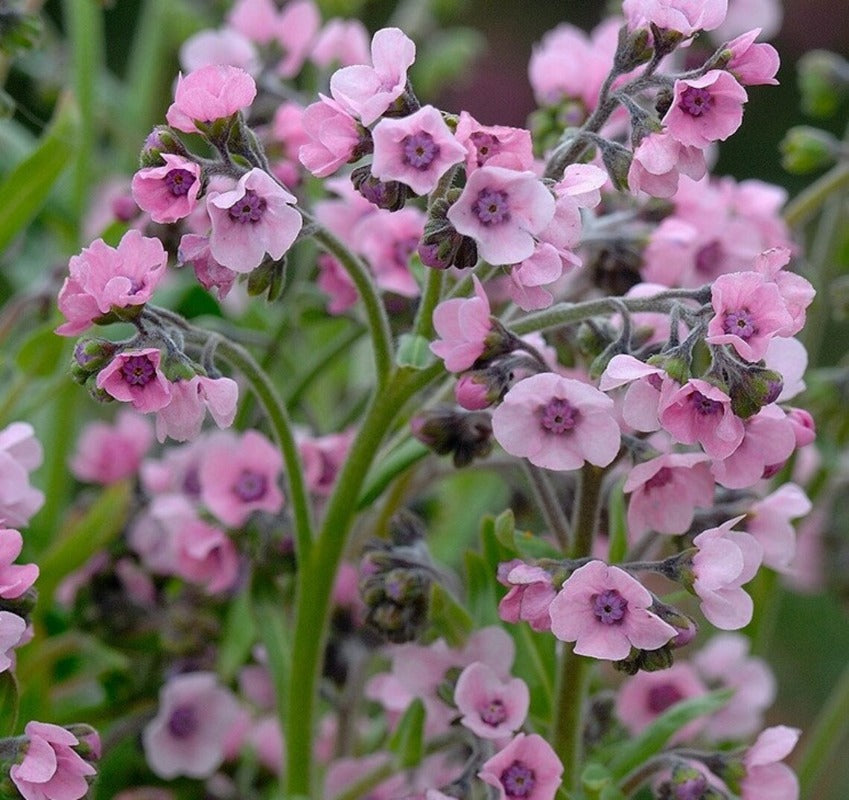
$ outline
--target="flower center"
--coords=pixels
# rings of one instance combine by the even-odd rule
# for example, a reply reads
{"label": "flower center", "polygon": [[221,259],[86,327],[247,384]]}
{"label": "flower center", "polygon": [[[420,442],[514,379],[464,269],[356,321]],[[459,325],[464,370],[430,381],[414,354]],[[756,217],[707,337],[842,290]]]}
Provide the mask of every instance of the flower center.
{"label": "flower center", "polygon": [[418,170],[425,171],[440,154],[440,147],[429,133],[422,131],[415,134],[406,136],[401,142],[403,153],[402,159],[404,163]]}
{"label": "flower center", "polygon": [[506,769],[501,773],[500,780],[505,791],[507,798],[524,798],[529,796],[533,790],[536,782],[534,771],[523,762],[516,760]]}
{"label": "flower center", "polygon": [[708,784],[707,779],[703,776],[690,778],[675,786],[673,791],[675,800],[701,800],[708,789]]}
{"label": "flower center", "polygon": [[127,383],[133,386],[145,386],[154,378],[156,371],[155,365],[147,355],[137,355],[126,358],[121,368],[121,372],[124,379]]}
{"label": "flower center", "polygon": [[263,497],[267,489],[267,480],[265,475],[248,470],[243,470],[238,478],[234,487],[234,492],[242,501],[247,502],[255,501]]}
{"label": "flower center", "polygon": [[487,188],[480,191],[477,198],[471,208],[482,224],[487,226],[500,224],[510,219],[510,213],[507,192]]}
{"label": "flower center", "polygon": [[198,721],[195,706],[183,705],[175,708],[170,715],[167,726],[169,731],[174,738],[181,739],[185,739],[193,735],[198,730]]}
{"label": "flower center", "polygon": [[507,716],[507,711],[502,700],[495,699],[491,701],[480,710],[480,718],[486,724],[492,727],[496,727],[506,720]]}
{"label": "flower center", "polygon": [[656,714],[660,714],[683,698],[683,694],[675,685],[667,683],[658,685],[651,688],[648,693],[648,707],[651,712]]}
{"label": "flower center", "polygon": [[736,311],[730,312],[725,315],[723,326],[724,331],[728,334],[732,334],[738,336],[744,340],[750,339],[753,335],[757,334],[758,330],[750,313],[747,308],[743,308]]}
{"label": "flower center", "polygon": [[714,415],[721,412],[723,405],[721,402],[710,399],[698,391],[694,391],[691,396],[691,402],[695,411],[704,416]]}
{"label": "flower center", "polygon": [[672,481],[673,473],[671,469],[667,467],[662,467],[657,473],[647,480],[644,486],[645,490],[649,491],[663,487],[667,485]]}
{"label": "flower center", "polygon": [[593,611],[596,617],[605,625],[613,625],[621,623],[625,616],[628,605],[627,601],[616,589],[605,591],[599,594],[595,594],[590,597],[593,607]]}
{"label": "flower center", "polygon": [[164,180],[166,186],[173,196],[183,196],[187,194],[194,183],[196,179],[194,174],[187,170],[179,168],[168,172]]}
{"label": "flower center", "polygon": [[542,407],[540,417],[542,427],[555,434],[562,434],[571,430],[576,426],[578,417],[578,410],[565,399],[554,398]]}
{"label": "flower center", "polygon": [[680,98],[680,107],[688,114],[694,117],[699,117],[710,111],[713,105],[713,98],[710,92],[705,88],[688,87],[682,94]]}
{"label": "flower center", "polygon": [[231,219],[241,224],[256,223],[261,219],[266,209],[267,204],[265,199],[252,190],[248,189],[242,198],[229,208],[228,212]]}
{"label": "flower center", "polygon": [[478,167],[482,166],[492,157],[500,151],[500,140],[496,137],[490,134],[480,131],[470,134],[470,140],[476,149],[477,155],[476,162]]}

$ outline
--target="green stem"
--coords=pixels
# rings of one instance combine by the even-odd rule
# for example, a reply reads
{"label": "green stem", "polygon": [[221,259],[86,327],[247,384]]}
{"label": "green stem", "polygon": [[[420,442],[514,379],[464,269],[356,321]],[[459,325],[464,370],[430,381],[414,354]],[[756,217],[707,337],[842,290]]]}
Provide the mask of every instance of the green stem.
{"label": "green stem", "polygon": [[823,772],[829,765],[849,730],[849,665],[847,665],[806,737],[805,746],[797,762],[797,771],[801,788],[800,797],[814,797],[814,789]]}
{"label": "green stem", "polygon": [[294,380],[287,390],[286,398],[288,406],[293,407],[299,403],[304,392],[311,386],[314,381],[334,360],[344,353],[348,352],[353,344],[363,335],[364,330],[360,325],[345,332],[316,357],[315,363],[311,365],[309,370]]}
{"label": "green stem", "polygon": [[845,187],[849,186],[849,164],[843,163],[836,166],[796,196],[785,208],[783,215],[785,222],[791,227],[797,227],[806,223],[813,215],[817,213],[826,200],[836,192]]}
{"label": "green stem", "polygon": [[545,471],[523,460],[523,464],[533,491],[547,525],[555,537],[563,553],[569,552],[571,539],[569,522],[553,485]]}
{"label": "green stem", "polygon": [[429,269],[424,293],[420,302],[413,330],[414,334],[427,339],[431,338],[434,330],[432,320],[433,312],[440,299],[444,283],[444,271],[435,269]]}

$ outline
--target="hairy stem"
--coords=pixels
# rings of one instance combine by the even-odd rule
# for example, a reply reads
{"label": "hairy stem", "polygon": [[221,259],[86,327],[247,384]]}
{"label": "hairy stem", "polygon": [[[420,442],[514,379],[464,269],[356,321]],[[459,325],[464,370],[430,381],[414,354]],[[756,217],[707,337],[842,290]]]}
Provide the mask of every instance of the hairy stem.
{"label": "hairy stem", "polygon": [[563,553],[570,551],[571,533],[569,523],[563,508],[553,485],[545,471],[523,459],[523,465],[527,473],[532,490],[541,510],[546,523],[556,539]]}

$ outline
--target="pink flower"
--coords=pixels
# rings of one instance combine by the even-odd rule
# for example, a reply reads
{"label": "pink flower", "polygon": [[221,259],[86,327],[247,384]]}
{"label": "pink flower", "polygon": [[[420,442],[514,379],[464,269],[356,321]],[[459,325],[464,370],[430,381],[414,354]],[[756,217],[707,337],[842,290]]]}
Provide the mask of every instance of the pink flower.
{"label": "pink flower", "polygon": [[527,685],[519,677],[504,682],[498,677],[490,666],[480,662],[474,662],[465,668],[458,679],[454,694],[454,700],[462,716],[460,722],[481,738],[497,739],[512,735],[524,722],[528,712],[530,698]]}
{"label": "pink flower", "polygon": [[322,68],[328,67],[335,63],[344,66],[359,64],[367,64],[369,60],[369,39],[368,32],[363,23],[355,19],[332,18],[328,20],[315,39],[309,58],[313,63]]}
{"label": "pink flower", "polygon": [[77,442],[76,451],[69,465],[74,476],[79,480],[107,485],[118,482],[135,474],[152,443],[153,437],[150,423],[146,419],[131,411],[125,409],[120,412],[114,425],[102,422],[91,423],[84,428]]}
{"label": "pink flower", "polygon": [[310,140],[300,147],[298,155],[301,164],[316,177],[326,177],[337,171],[340,167],[353,159],[361,142],[361,133],[357,121],[331,98],[318,94],[321,100],[308,106],[304,111],[301,123]]}
{"label": "pink flower", "polygon": [[497,789],[499,800],[512,800],[517,797],[526,800],[553,800],[561,781],[563,766],[554,751],[545,739],[536,734],[526,735],[520,732],[508,745],[482,765],[477,777]]}
{"label": "pink flower", "polygon": [[122,238],[116,249],[98,239],[78,255],[71,258],[69,264],[70,275],[65,280],[58,297],[58,307],[68,320],[56,329],[57,334],[74,337],[88,328],[99,317],[107,314],[113,310],[142,305],[148,301],[164,274],[168,256],[158,239],[144,237],[138,230],[130,230]]}
{"label": "pink flower", "polygon": [[199,472],[202,500],[209,510],[226,525],[237,527],[243,524],[255,509],[276,513],[282,509],[284,500],[278,482],[282,468],[282,457],[278,449],[263,434],[249,429],[239,437],[233,434],[223,432],[210,437]]}
{"label": "pink flower", "polygon": [[293,206],[297,199],[278,184],[264,171],[254,168],[240,178],[235,188],[225,192],[211,191],[207,197],[207,207],[211,220],[210,251],[218,263],[238,273],[250,272],[261,264],[266,253],[276,260],[280,260],[294,242],[303,225],[301,215]]}
{"label": "pink flower", "polygon": [[789,263],[791,252],[787,247],[776,247],[759,254],[755,259],[754,270],[776,284],[791,321],[778,331],[779,336],[793,336],[804,327],[806,319],[806,310],[813,300],[815,291],[809,282],[801,276],[783,268]]}
{"label": "pink flower", "polygon": [[744,755],[743,760],[746,770],[746,775],[741,782],[742,800],[798,800],[800,791],[798,779],[791,769],[781,762],[793,749],[800,735],[800,730],[783,726],[775,726],[764,730]]}
{"label": "pink flower", "polygon": [[732,0],[729,6],[728,13],[722,25],[715,29],[712,34],[712,38],[718,43],[729,40],[746,32],[756,26],[762,26],[764,38],[771,39],[777,34],[781,27],[783,13],[781,0]]}
{"label": "pink flower", "polygon": [[237,277],[237,273],[219,264],[212,256],[209,245],[209,237],[195,234],[186,234],[181,237],[177,256],[180,265],[191,264],[199,283],[208,291],[215,293],[219,299],[223,299],[230,291]]}
{"label": "pink flower", "polygon": [[409,268],[409,262],[418,245],[424,230],[425,216],[419,209],[408,207],[395,212],[377,210],[359,222],[354,232],[357,250],[365,256],[373,271],[378,285],[382,290],[396,293],[406,297],[417,297],[420,293],[419,286]]}
{"label": "pink flower", "polygon": [[0,674],[11,668],[14,662],[13,649],[27,642],[27,623],[18,615],[8,611],[0,610]]}
{"label": "pink flower", "polygon": [[668,132],[652,133],[643,138],[635,150],[628,174],[628,187],[635,194],[642,190],[653,197],[664,198],[672,198],[678,190],[679,174],[683,173],[692,179],[699,180],[706,174],[706,166],[702,148],[684,146]]}
{"label": "pink flower", "polygon": [[783,403],[793,398],[804,391],[806,387],[804,377],[808,364],[808,354],[806,348],[799,340],[794,338],[776,337],[771,340],[764,357],[765,366],[769,369],[779,372],[782,378],[782,389],[775,402]]}
{"label": "pink flower", "polygon": [[256,95],[256,86],[252,77],[243,69],[227,65],[213,64],[194,71],[185,76],[179,75],[174,99],[165,116],[170,126],[187,133],[199,132],[196,123],[208,124],[216,120],[229,117],[251,105]]}
{"label": "pink flower", "polygon": [[97,374],[96,385],[115,399],[124,402],[130,402],[136,410],[144,413],[158,411],[167,405],[171,399],[171,385],[160,370],[161,352],[154,348],[145,348],[136,350],[126,350],[116,355],[110,363]]}
{"label": "pink flower", "polygon": [[649,365],[627,354],[617,354],[611,359],[600,378],[599,386],[601,390],[607,392],[625,385],[629,385],[622,402],[622,415],[625,422],[637,431],[648,432],[657,430],[660,426],[658,419],[658,410],[661,397],[661,389],[664,380],[669,381],[667,374],[663,369]]}
{"label": "pink flower", "polygon": [[188,38],[180,48],[180,64],[185,71],[190,73],[201,68],[212,65],[227,65],[239,68],[251,74],[256,74],[260,67],[256,49],[250,40],[242,34],[231,28],[224,28],[220,30],[203,30]]}
{"label": "pink flower", "polygon": [[163,779],[172,779],[181,775],[196,778],[209,778],[223,762],[226,736],[238,716],[239,706],[232,693],[219,685],[215,674],[206,672],[194,672],[179,675],[171,679],[160,691],[158,715],[143,729],[142,737],[146,759],[154,773]]}
{"label": "pink flower", "polygon": [[718,27],[725,19],[728,4],[727,0],[624,0],[623,9],[629,28],[648,27],[652,23],[660,28],[675,31],[689,37],[700,30],[712,30]]}
{"label": "pink flower", "polygon": [[385,28],[375,32],[371,46],[372,65],[350,65],[339,70],[331,77],[330,88],[333,98],[350,113],[359,117],[363,125],[370,126],[405,92],[408,69],[415,61],[415,45],[399,28]]}
{"label": "pink flower", "polygon": [[11,767],[9,776],[25,800],[79,800],[88,794],[89,784],[86,778],[95,775],[96,770],[73,749],[81,743],[74,734],[60,726],[32,721],[26,725],[25,732],[27,739],[26,754],[22,762]]}
{"label": "pink flower", "polygon": [[298,74],[310,52],[316,35],[321,25],[321,15],[315,3],[310,0],[292,0],[280,11],[276,24],[276,40],[283,52],[283,57],[277,68],[277,72],[284,78],[291,78]]}
{"label": "pink flower", "polygon": [[551,193],[531,171],[519,172],[498,167],[485,166],[473,172],[469,177],[461,195],[447,212],[448,218],[458,233],[469,236],[476,241],[481,258],[494,265],[518,263],[530,257],[534,250],[534,237],[548,225],[555,213],[555,200]]}
{"label": "pink flower", "polygon": [[724,630],[736,630],[748,624],[752,618],[753,606],[751,598],[741,587],[755,576],[762,560],[763,550],[755,538],[749,534],[731,530],[744,517],[737,517],[694,537],[693,545],[698,549],[692,563],[694,577],[692,590],[699,596],[702,613],[713,625]]}
{"label": "pink flower", "polygon": [[276,38],[278,23],[278,11],[273,0],[237,0],[230,12],[227,19],[229,26],[256,43],[261,44],[267,44]]}
{"label": "pink flower", "polygon": [[310,491],[318,495],[325,496],[330,494],[336,478],[346,458],[352,442],[354,434],[353,429],[345,432],[327,435],[315,438],[309,437],[304,437],[299,440],[298,446],[304,467],[304,476]]}
{"label": "pink flower", "polygon": [[328,254],[322,252],[317,259],[319,274],[316,280],[316,284],[328,297],[327,312],[333,315],[343,314],[347,310],[356,304],[359,296],[355,285],[349,275],[337,260]]}
{"label": "pink flower", "polygon": [[398,181],[410,187],[416,194],[425,195],[435,190],[440,178],[453,166],[460,163],[465,158],[466,152],[462,144],[457,141],[438,110],[427,104],[411,115],[400,118],[384,118],[373,128],[374,153],[371,171],[373,176],[382,181]]}
{"label": "pink flower", "polygon": [[707,455],[696,453],[669,453],[634,466],[624,485],[624,492],[631,495],[628,507],[628,527],[630,536],[635,537],[649,530],[667,534],[681,534],[687,532],[692,524],[696,507],[708,508],[712,505],[714,494],[714,480],[707,463],[710,459]]}
{"label": "pink flower", "polygon": [[20,597],[32,586],[39,574],[39,567],[35,564],[28,564],[16,565],[12,562],[19,557],[23,544],[23,540],[19,531],[0,526],[0,599],[12,600]]}
{"label": "pink flower", "polygon": [[494,437],[510,455],[526,458],[537,466],[555,470],[577,470],[586,461],[599,466],[608,466],[618,454],[621,436],[619,426],[614,417],[612,400],[593,387],[574,379],[565,378],[553,373],[543,373],[520,380],[507,392],[502,403],[494,412],[492,421]]}
{"label": "pink flower", "polygon": [[198,164],[181,156],[164,152],[161,157],[167,163],[163,166],[140,169],[134,176],[132,182],[133,198],[141,209],[148,212],[155,222],[166,224],[175,222],[189,215],[195,207],[201,184],[201,170]]}
{"label": "pink flower", "polygon": [[44,504],[44,493],[30,485],[30,473],[41,465],[43,458],[43,451],[40,443],[35,436],[33,427],[29,423],[13,422],[0,432],[0,519],[14,526],[26,526],[30,519]]}
{"label": "pink flower", "polygon": [[754,43],[762,28],[756,28],[735,38],[726,45],[726,49],[730,51],[732,56],[726,67],[742,85],[777,85],[778,81],[774,79],[780,64],[778,52],[770,45],[766,43]]}
{"label": "pink flower", "polygon": [[711,70],[702,77],[675,81],[673,104],[663,118],[663,122],[671,136],[685,146],[704,148],[716,141],[726,139],[738,129],[742,121],[744,104],[748,98],[745,90],[730,73],[720,70]]}
{"label": "pink flower", "polygon": [[727,458],[741,444],[745,431],[743,421],[732,413],[730,398],[725,392],[701,379],[690,379],[683,387],[670,389],[662,395],[658,418],[663,428],[669,432],[675,441],[686,444],[701,444],[705,452],[714,459]]}
{"label": "pink flower", "polygon": [[226,377],[212,378],[196,375],[188,380],[179,380],[170,384],[171,396],[170,402],[156,413],[156,430],[157,438],[161,443],[168,437],[181,442],[195,439],[199,436],[207,409],[219,428],[231,427],[235,416],[238,397],[238,386],[235,381]]}
{"label": "pink flower", "polygon": [[485,165],[502,167],[520,171],[532,170],[534,165],[531,135],[528,130],[504,126],[483,126],[466,111],[461,111],[455,134],[457,142],[463,145],[466,151],[465,161],[467,174]]}
{"label": "pink flower", "polygon": [[746,530],[763,546],[763,564],[777,570],[788,571],[795,556],[796,546],[796,538],[791,520],[805,516],[811,511],[812,505],[804,491],[794,483],[786,483],[765,498],[752,505],[746,520]]}
{"label": "pink flower", "polygon": [[575,642],[574,653],[596,658],[616,661],[626,658],[633,647],[646,650],[657,650],[678,634],[678,630],[650,611],[653,600],[652,596],[642,584],[623,570],[596,560],[577,569],[565,582],[550,607],[552,633],[560,640]]}
{"label": "pink flower", "polygon": [[239,558],[235,546],[225,532],[194,517],[177,527],[174,545],[176,553],[175,573],[184,579],[203,586],[207,593],[214,594],[234,588],[239,575]]}
{"label": "pink flower", "polygon": [[487,338],[492,328],[490,305],[486,294],[479,280],[473,275],[475,298],[455,298],[444,301],[437,306],[433,314],[433,323],[436,333],[441,337],[438,341],[431,343],[430,348],[433,353],[444,360],[446,370],[453,372],[462,372],[471,368],[484,352]]}
{"label": "pink flower", "polygon": [[498,612],[501,619],[508,622],[517,623],[521,620],[527,621],[535,631],[549,631],[551,626],[551,618],[549,612],[550,605],[557,593],[551,581],[551,575],[540,567],[526,564],[518,559],[498,565],[498,581],[511,589],[499,603]]}

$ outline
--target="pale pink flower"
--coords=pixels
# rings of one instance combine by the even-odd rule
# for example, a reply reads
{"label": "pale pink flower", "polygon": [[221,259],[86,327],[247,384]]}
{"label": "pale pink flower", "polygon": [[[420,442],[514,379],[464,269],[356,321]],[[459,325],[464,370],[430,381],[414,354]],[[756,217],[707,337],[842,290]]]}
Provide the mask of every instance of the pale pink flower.
{"label": "pale pink flower", "polygon": [[761,545],[764,551],[763,560],[764,564],[776,570],[787,572],[795,556],[796,546],[796,536],[790,520],[806,516],[812,509],[811,501],[800,487],[793,483],[786,483],[769,495],[753,504],[746,518],[746,529]]}
{"label": "pale pink flower", "polygon": [[259,762],[274,774],[280,774],[284,766],[285,749],[283,736],[278,718],[274,715],[266,715],[252,723],[246,735],[246,743],[253,749]]}
{"label": "pale pink flower", "polygon": [[149,300],[164,274],[168,256],[158,239],[144,237],[138,230],[129,230],[115,249],[99,238],[78,255],[71,258],[69,264],[70,275],[65,280],[58,297],[58,307],[68,320],[55,330],[60,335],[75,336],[88,328],[99,317],[107,314],[115,308],[143,305]]}
{"label": "pale pink flower", "polygon": [[754,270],[773,282],[777,287],[791,320],[777,332],[781,336],[793,336],[804,327],[806,319],[806,310],[813,300],[815,291],[810,283],[803,277],[789,270],[782,269],[790,262],[791,250],[785,247],[776,247],[759,254],[755,259]]}
{"label": "pale pink flower", "polygon": [[481,258],[495,265],[518,263],[530,257],[534,250],[534,237],[546,228],[555,215],[555,200],[551,193],[533,172],[519,172],[499,167],[484,166],[474,171],[469,177],[460,197],[448,210],[447,217],[459,234],[470,236],[476,242]]}
{"label": "pale pink flower", "polygon": [[793,398],[805,390],[806,386],[803,378],[808,366],[808,354],[804,345],[797,339],[790,337],[776,337],[771,340],[764,356],[764,363],[767,368],[779,372],[782,378],[782,389],[775,402],[783,403]]}
{"label": "pale pink flower", "polygon": [[165,224],[175,222],[187,216],[195,207],[201,184],[200,178],[201,174],[200,166],[195,162],[175,154],[163,153],[160,157],[166,162],[164,166],[144,168],[135,173],[132,182],[133,197],[138,206],[149,213],[153,221]]}
{"label": "pale pink flower", "polygon": [[214,293],[221,300],[228,295],[237,277],[237,273],[218,263],[212,256],[209,245],[209,237],[196,234],[186,234],[181,237],[177,257],[180,265],[191,264],[198,282],[207,290]]}
{"label": "pale pink flower", "polygon": [[667,534],[681,534],[689,530],[697,507],[707,508],[712,505],[714,494],[714,480],[708,464],[709,456],[697,453],[669,453],[636,465],[632,469],[624,485],[624,492],[631,495],[628,506],[628,529],[631,536],[636,537],[649,530]]}
{"label": "pale pink flower", "polygon": [[128,532],[128,544],[133,551],[138,554],[143,565],[152,573],[162,575],[177,575],[177,534],[183,526],[194,524],[199,518],[194,504],[185,496],[178,494],[164,494],[155,497],[144,512],[134,517]]}
{"label": "pale pink flower", "polygon": [[359,294],[353,281],[348,273],[335,258],[326,253],[318,254],[317,261],[319,272],[315,285],[328,296],[327,311],[333,315],[342,314],[357,303]]}
{"label": "pale pink flower", "polygon": [[319,67],[325,68],[335,64],[346,66],[369,63],[369,36],[368,31],[361,21],[356,19],[330,18],[325,24],[316,37],[308,58]]}
{"label": "pale pink flower", "polygon": [[124,408],[118,415],[114,425],[103,422],[90,423],[84,428],[77,441],[76,450],[69,464],[72,473],[78,480],[105,485],[109,485],[134,475],[153,442],[153,434],[149,420]]}
{"label": "pale pink flower", "polygon": [[[60,726],[32,721],[25,726],[25,734],[27,738],[26,754],[22,762],[11,767],[9,774],[24,800],[79,800],[88,794],[89,786],[87,778],[96,775],[96,769],[73,749],[81,743],[74,734]],[[99,739],[96,744],[99,750]]]}
{"label": "pale pink flower", "polygon": [[194,500],[199,499],[200,487],[198,480],[198,472],[209,438],[203,436],[197,440],[181,446],[166,449],[161,458],[156,460],[150,459],[143,461],[139,473],[143,489],[150,495],[178,494]]}
{"label": "pale pink flower", "polygon": [[256,74],[260,67],[257,50],[249,39],[233,28],[223,28],[219,30],[203,30],[190,37],[181,45],[179,55],[181,67],[188,73],[210,65],[227,65],[239,68],[250,74]]}
{"label": "pale pink flower", "polygon": [[504,126],[483,126],[466,111],[461,111],[455,134],[456,139],[466,150],[465,162],[467,174],[485,165],[502,167],[520,171],[533,170],[534,162],[531,135],[528,130]]}
{"label": "pale pink flower", "polygon": [[646,27],[653,23],[659,28],[675,31],[689,37],[700,30],[714,30],[725,20],[729,0],[623,0],[623,10],[630,29]]}
{"label": "pale pink flower", "polygon": [[758,26],[762,28],[764,38],[771,39],[777,34],[781,27],[783,13],[781,0],[730,0],[727,14],[723,24],[712,31],[712,38],[718,43],[730,40]]}
{"label": "pale pink flower", "polygon": [[426,105],[410,115],[400,118],[385,118],[379,121],[372,131],[374,146],[373,162],[371,168],[372,175],[382,181],[398,181],[410,187],[416,194],[425,195],[435,190],[441,177],[453,166],[462,162],[467,154],[464,146],[457,141],[439,111],[431,105]]}
{"label": "pale pink flower", "polygon": [[693,542],[698,551],[693,557],[693,591],[699,596],[702,613],[713,625],[724,630],[735,630],[743,627],[751,621],[753,610],[752,598],[742,589],[743,584],[748,583],[755,575],[762,561],[763,553],[762,547],[753,536],[731,529],[744,518],[738,516],[716,528],[710,529],[696,536]]}
{"label": "pale pink flower", "polygon": [[501,405],[494,412],[492,422],[494,435],[499,444],[511,455],[528,458],[534,465],[555,470],[577,470],[586,461],[599,466],[608,466],[619,452],[621,436],[619,426],[613,415],[613,401],[595,388],[579,381],[550,373],[543,373],[526,378],[516,383],[506,394]]}
{"label": "pale pink flower", "polygon": [[0,610],[0,675],[14,665],[14,649],[27,642],[27,623],[18,615],[8,611]]}
{"label": "pale pink flower", "polygon": [[301,215],[294,206],[296,198],[278,184],[264,171],[254,168],[240,178],[234,189],[224,192],[212,191],[207,196],[207,208],[211,219],[210,251],[218,263],[238,273],[250,272],[261,264],[266,253],[276,260],[280,260],[294,242],[303,225]]}
{"label": "pale pink flower", "polygon": [[641,191],[658,198],[672,198],[678,190],[680,172],[697,181],[706,175],[706,165],[703,150],[698,147],[686,146],[673,137],[669,132],[656,132],[645,136],[634,151],[628,174],[628,187],[635,194]]}
{"label": "pale pink flower", "polygon": [[7,529],[0,524],[0,599],[15,599],[21,597],[33,584],[39,575],[39,567],[35,564],[23,564],[17,565],[13,563],[19,556],[23,545],[23,539],[19,531],[12,529]]}
{"label": "pale pink flower", "polygon": [[278,485],[283,463],[279,450],[260,432],[249,430],[238,436],[225,431],[210,436],[199,471],[202,502],[217,518],[227,525],[237,527],[243,524],[254,510],[260,510],[277,514],[283,506],[284,499]]}
{"label": "pale pink flower", "polygon": [[340,167],[353,159],[361,142],[361,134],[357,121],[334,100],[319,93],[320,100],[308,106],[304,111],[301,123],[310,140],[299,148],[298,157],[304,167],[317,177],[326,177],[337,171]]}
{"label": "pale pink flower", "polygon": [[144,348],[135,350],[126,350],[116,355],[108,365],[97,374],[96,385],[115,399],[124,402],[130,402],[136,410],[144,413],[158,411],[167,405],[171,399],[171,385],[160,370],[161,352],[155,348]]}
{"label": "pale pink flower", "polygon": [[650,611],[653,599],[649,591],[638,581],[623,570],[596,560],[576,569],[565,582],[550,607],[552,633],[560,640],[575,642],[575,653],[596,658],[616,661],[626,658],[633,647],[646,650],[657,650],[678,634],[678,630]]}
{"label": "pale pink flower", "polygon": [[225,739],[239,712],[238,703],[230,690],[219,685],[215,674],[207,672],[193,672],[179,675],[170,679],[160,691],[157,715],[143,730],[142,737],[146,759],[154,773],[163,779],[172,779],[180,775],[196,778],[209,778],[221,764],[224,758]]}
{"label": "pale pink flower", "polygon": [[672,387],[662,394],[658,417],[663,428],[678,442],[685,444],[700,443],[705,452],[714,459],[726,459],[740,444],[745,433],[744,422],[732,412],[730,397],[719,388],[701,379],[691,379],[679,388]]}
{"label": "pale pink flower", "polygon": [[720,70],[711,70],[702,77],[675,81],[673,103],[662,120],[671,136],[685,146],[704,148],[716,141],[726,139],[736,131],[742,122],[744,104],[748,98],[746,91],[730,73]]}
{"label": "pale pink flower", "polygon": [[238,386],[235,381],[227,377],[211,378],[199,374],[187,380],[179,380],[170,384],[171,398],[168,404],[156,413],[156,437],[161,443],[168,437],[180,442],[196,439],[199,435],[207,410],[219,428],[226,428],[231,426],[235,417],[238,395]]}
{"label": "pale pink flower", "polygon": [[300,437],[298,443],[299,452],[303,463],[305,480],[310,491],[318,495],[325,496],[330,494],[337,476],[346,458],[354,437],[354,430],[349,430],[344,432],[317,437]]}
{"label": "pale pink flower", "polygon": [[526,800],[553,800],[561,782],[563,766],[552,748],[544,738],[536,734],[526,735],[520,732],[508,745],[482,765],[478,777],[486,783],[496,788],[499,800],[512,800],[517,797]]}
{"label": "pale pink flower", "polygon": [[498,606],[498,612],[501,619],[508,622],[517,623],[522,620],[528,622],[535,631],[549,631],[551,626],[551,618],[549,612],[550,605],[557,592],[552,583],[550,574],[538,566],[530,565],[516,559],[499,565],[497,577],[500,583],[510,588],[509,592],[503,597]]}
{"label": "pale pink flower", "polygon": [[178,77],[174,100],[165,115],[170,126],[187,133],[199,132],[196,123],[200,123],[204,126],[219,119],[226,118],[251,105],[256,95],[256,85],[253,79],[245,70],[228,65],[212,64],[193,71],[184,77],[181,73]]}
{"label": "pale pink flower", "polygon": [[333,98],[350,113],[359,117],[363,125],[368,126],[375,122],[406,89],[407,71],[414,61],[416,51],[415,44],[399,28],[385,28],[375,32],[371,46],[371,66],[363,64],[347,66],[335,72],[330,81],[330,88]]}
{"label": "pale pink flower", "polygon": [[313,0],[293,0],[283,7],[277,18],[275,28],[276,40],[284,54],[277,67],[277,71],[283,78],[291,78],[298,74],[312,49],[314,39],[321,26],[321,14]]}
{"label": "pale pink flower", "polygon": [[630,355],[618,354],[611,359],[600,378],[599,388],[605,392],[629,385],[622,402],[622,414],[624,422],[637,431],[650,432],[659,429],[658,411],[661,398],[661,388],[665,380],[671,386],[671,381],[663,369],[649,365]]}
{"label": "pale pink flower", "polygon": [[227,18],[229,26],[251,40],[259,44],[267,44],[276,38],[278,23],[278,10],[273,0],[237,0]]}
{"label": "pale pink flower", "polygon": [[798,779],[794,772],[780,761],[788,756],[795,746],[801,733],[798,729],[781,726],[776,726],[763,730],[754,743],[746,752],[742,759],[747,773],[740,783],[742,800],[798,800],[800,789]]}
{"label": "pale pink flower", "polygon": [[761,32],[761,28],[755,28],[735,38],[725,46],[733,55],[726,67],[734,76],[741,85],[777,85],[778,81],[774,79],[780,64],[778,52],[771,45],[764,43],[755,43],[755,39]]}
{"label": "pale pink flower", "polygon": [[788,409],[787,416],[793,427],[794,433],[796,437],[796,444],[797,448],[803,448],[812,443],[816,437],[816,424],[811,414],[807,410],[792,407]]}
{"label": "pale pink flower", "polygon": [[433,314],[433,326],[440,340],[431,343],[430,348],[433,353],[444,360],[446,370],[453,372],[462,372],[470,368],[484,352],[486,345],[486,340],[492,329],[491,312],[487,295],[477,277],[473,276],[475,298],[455,298],[444,301],[437,306]]}
{"label": "pale pink flower", "polygon": [[460,722],[478,736],[487,739],[498,739],[509,736],[523,725],[528,712],[530,698],[527,684],[518,677],[503,682],[489,665],[479,662],[474,662],[465,668],[458,678],[454,694],[454,701],[462,717]]}
{"label": "pale pink flower", "polygon": [[419,209],[408,207],[395,212],[380,209],[361,220],[354,231],[356,249],[363,254],[371,267],[379,288],[399,294],[405,297],[417,297],[420,293],[419,286],[409,268],[409,262],[418,245],[424,230],[425,216]]}
{"label": "pale pink flower", "polygon": [[26,526],[31,518],[44,504],[44,493],[30,485],[30,473],[41,465],[43,458],[43,449],[34,432],[32,425],[24,422],[13,422],[0,431],[0,520],[15,526]]}
{"label": "pale pink flower", "polygon": [[[359,758],[349,757],[336,759],[329,767],[325,775],[322,797],[331,800],[340,796],[359,780],[370,774],[376,769],[390,762],[390,753],[379,751]],[[369,790],[368,800],[393,800],[402,795],[408,785],[404,773],[396,774]]]}
{"label": "pale pink flower", "polygon": [[193,583],[201,585],[207,593],[214,594],[232,589],[236,583],[239,575],[239,560],[238,553],[233,543],[224,531],[195,517],[183,521],[174,532],[175,574]]}

